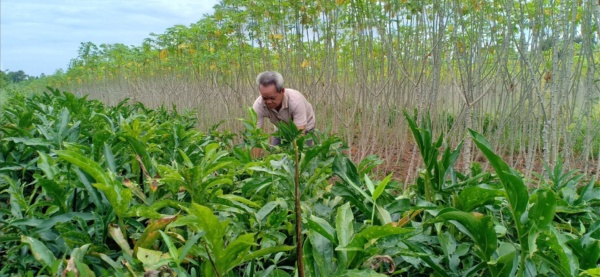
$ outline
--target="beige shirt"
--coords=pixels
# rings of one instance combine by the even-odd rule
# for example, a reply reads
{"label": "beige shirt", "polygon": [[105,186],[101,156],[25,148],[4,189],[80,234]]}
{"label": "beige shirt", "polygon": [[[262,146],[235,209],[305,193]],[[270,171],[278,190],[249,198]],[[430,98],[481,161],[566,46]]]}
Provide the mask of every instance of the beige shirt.
{"label": "beige shirt", "polygon": [[264,103],[263,99],[259,96],[255,101],[252,108],[256,111],[258,118],[257,124],[261,128],[264,124],[264,118],[268,118],[275,125],[281,121],[288,122],[292,120],[296,126],[305,126],[305,130],[311,130],[315,128],[315,119],[313,107],[299,91],[291,89],[285,88],[282,104],[282,106],[279,111],[268,108]]}

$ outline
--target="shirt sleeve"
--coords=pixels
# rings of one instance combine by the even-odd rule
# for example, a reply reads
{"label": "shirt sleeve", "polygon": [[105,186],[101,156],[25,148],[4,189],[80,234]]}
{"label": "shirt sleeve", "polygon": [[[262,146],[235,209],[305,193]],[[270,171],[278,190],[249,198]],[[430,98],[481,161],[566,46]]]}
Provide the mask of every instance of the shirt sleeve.
{"label": "shirt sleeve", "polygon": [[296,126],[305,126],[306,128],[307,122],[307,108],[305,102],[306,101],[298,101],[298,102],[291,106],[290,114],[292,115],[293,121]]}
{"label": "shirt sleeve", "polygon": [[262,128],[264,124],[264,119],[266,115],[264,113],[263,106],[260,100],[260,98],[257,98],[253,105],[253,108],[254,110],[257,114],[257,126],[258,128]]}

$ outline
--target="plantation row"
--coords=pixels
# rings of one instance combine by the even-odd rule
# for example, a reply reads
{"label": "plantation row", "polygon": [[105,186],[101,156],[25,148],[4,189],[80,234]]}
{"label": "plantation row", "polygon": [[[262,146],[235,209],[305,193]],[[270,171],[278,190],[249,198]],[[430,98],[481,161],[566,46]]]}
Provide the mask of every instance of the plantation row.
{"label": "plantation row", "polygon": [[[177,113],[175,107],[152,109],[126,100],[113,107],[65,92],[50,89],[49,93],[13,96],[0,111],[0,243],[1,276],[47,275],[52,276],[292,276],[303,271],[308,276],[598,276],[600,255],[600,184],[575,171],[563,172],[561,163],[537,180],[525,179],[490,150],[489,142],[475,131],[469,131],[473,141],[487,158],[495,172],[485,172],[475,162],[467,175],[456,172],[453,166],[459,156],[461,146],[448,146],[442,136],[434,138],[429,117],[418,118],[410,112],[403,112],[422,156],[422,168],[416,182],[408,186],[392,179],[391,174],[381,180],[374,180],[374,169],[383,162],[374,155],[355,163],[348,158],[346,145],[340,138],[317,132],[302,138],[293,126],[280,126],[278,136],[283,137],[284,144],[273,148],[268,145],[268,136],[256,127],[256,116],[250,108],[247,119],[239,119],[245,130],[238,134],[217,131],[217,125],[204,134],[195,129],[195,115]],[[252,160],[251,149],[255,147],[263,148],[268,154]],[[296,202],[301,211],[301,234],[296,233]],[[305,147],[305,139],[314,139],[315,146]],[[298,271],[299,257],[305,266]],[[298,241],[303,243],[302,251],[296,248]]]}

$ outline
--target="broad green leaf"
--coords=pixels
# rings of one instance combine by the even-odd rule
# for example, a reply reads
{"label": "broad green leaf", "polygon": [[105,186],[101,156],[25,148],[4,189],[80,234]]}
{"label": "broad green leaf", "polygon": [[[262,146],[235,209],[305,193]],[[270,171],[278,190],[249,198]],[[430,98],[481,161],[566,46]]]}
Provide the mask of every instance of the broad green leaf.
{"label": "broad green leaf", "polygon": [[342,179],[345,183],[349,185],[365,199],[371,201],[371,197],[361,188],[361,182],[355,166],[348,158],[341,155],[337,155],[334,159],[332,168],[334,173]]}
{"label": "broad green leaf", "polygon": [[161,230],[158,230],[167,248],[172,259],[176,261],[179,260],[179,253],[178,249],[177,249],[169,236]]}
{"label": "broad green leaf", "polygon": [[240,265],[244,259],[245,256],[249,254],[250,247],[257,245],[254,241],[254,233],[247,233],[239,236],[233,241],[228,244],[223,253],[223,255],[216,263],[218,268],[222,268],[224,273],[229,271],[236,266]]}
{"label": "broad green leaf", "polygon": [[39,219],[31,220],[16,220],[10,223],[15,226],[23,225],[35,227],[37,232],[42,232],[51,228],[56,224],[60,222],[64,223],[65,222],[73,220],[75,218],[80,218],[85,221],[89,221],[94,220],[94,216],[92,213],[76,212],[68,212],[70,213],[59,214],[51,217],[51,218],[44,220]]}
{"label": "broad green leaf", "polygon": [[126,238],[125,238],[121,229],[118,225],[113,224],[109,224],[109,233],[112,238],[120,247],[125,254],[131,257],[133,253]]}
{"label": "broad green leaf", "polygon": [[[453,236],[449,232],[446,232],[438,234],[438,240],[441,248],[448,261],[449,267],[453,272],[456,272],[459,264],[460,263],[459,258],[460,258],[456,253],[457,243]],[[465,243],[461,245],[466,245]]]}
{"label": "broad green leaf", "polygon": [[334,255],[332,247],[333,246],[332,242],[323,236],[318,233],[314,232],[310,232],[308,235],[308,240],[312,247],[312,259],[310,260],[304,259],[309,263],[314,263],[314,264],[318,270],[320,276],[331,276],[335,272],[336,266],[334,259]]}
{"label": "broad green leaf", "polygon": [[[337,246],[345,246],[349,244],[354,234],[353,224],[354,218],[351,208],[350,203],[346,202],[343,206],[338,207],[336,217],[336,233],[338,242]],[[354,256],[354,253],[347,253],[347,251],[339,251],[338,258],[338,262],[340,263],[340,267],[345,268],[349,265],[352,260]]]}
{"label": "broad green leaf", "polygon": [[163,215],[157,212],[153,207],[144,205],[136,205],[131,207],[125,215],[127,217],[143,217],[151,219],[160,219]]}
{"label": "broad green leaf", "polygon": [[13,242],[20,241],[20,236],[14,235],[5,235],[0,237],[0,243]]}
{"label": "broad green leaf", "polygon": [[378,183],[377,187],[373,193],[372,196],[373,197],[373,201],[376,201],[379,197],[384,191],[386,187],[391,180],[393,173],[390,173],[390,174],[383,179],[383,180]]}
{"label": "broad green leaf", "polygon": [[128,210],[128,208],[132,195],[131,189],[125,187],[120,183],[115,180],[108,174],[94,161],[84,156],[77,152],[69,150],[55,150],[59,157],[75,165],[95,179],[97,183],[92,184],[103,192],[117,214],[120,217],[124,216]]}
{"label": "broad green leaf", "polygon": [[189,168],[195,167],[194,166],[194,164],[193,164],[188,156],[185,152],[178,148],[179,149],[177,149],[179,153],[182,158],[184,163],[183,164]]}
{"label": "broad green leaf", "polygon": [[239,196],[231,194],[228,194],[224,195],[220,195],[219,198],[228,199],[226,200],[234,201],[246,204],[246,205],[251,206],[255,208],[259,208],[260,206],[260,205],[246,198]]}
{"label": "broad green leaf", "polygon": [[430,221],[431,223],[445,221],[449,221],[472,239],[480,249],[481,258],[488,262],[491,258],[491,256],[495,251],[497,247],[497,239],[493,223],[490,217],[479,214],[460,211],[450,208],[445,208],[437,214],[436,218]]}
{"label": "broad green leaf", "polygon": [[[86,244],[79,247],[74,248],[71,253],[71,256],[67,263],[67,266],[63,272],[63,276],[70,272],[74,275],[90,276],[94,276],[94,273],[86,265],[82,265],[83,261],[85,255],[88,251],[90,244]],[[76,263],[80,263],[79,265]]]}
{"label": "broad green leaf", "polygon": [[243,261],[246,262],[256,258],[258,258],[275,253],[284,252],[290,251],[295,249],[295,246],[281,245],[280,246],[276,246],[264,248],[262,248],[259,250],[252,252],[249,254],[245,256]]}
{"label": "broad green leaf", "polygon": [[85,174],[81,169],[77,168],[74,169],[74,170],[82,184],[83,184],[88,193],[88,195],[91,199],[99,213],[103,213],[103,212],[105,208],[104,202],[102,200],[102,196],[97,189],[93,187],[87,176]]}
{"label": "broad green leaf", "polygon": [[53,160],[47,153],[41,151],[37,151],[39,156],[37,163],[38,168],[42,170],[45,174],[45,177],[49,180],[53,180],[55,175],[59,173],[59,169],[55,166],[54,158]]}
{"label": "broad green leaf", "polygon": [[72,190],[70,191],[66,189],[63,185],[51,179],[45,179],[37,174],[33,175],[40,178],[36,178],[38,182],[43,188],[47,195],[47,196],[51,198],[53,203],[59,207],[60,207],[63,212],[67,212],[69,209],[67,206],[67,197],[72,194]]}
{"label": "broad green leaf", "polygon": [[553,221],[555,213],[556,203],[555,195],[552,191],[548,190],[538,190],[532,197],[533,206],[529,210],[528,216],[529,222],[539,230],[544,228]]}
{"label": "broad green leaf", "polygon": [[43,147],[48,148],[52,145],[52,143],[45,139],[41,138],[29,138],[21,137],[17,138],[13,137],[8,137],[3,139],[5,141],[12,141],[16,143],[23,144],[29,146],[33,146],[35,147],[39,146]]}
{"label": "broad green leaf", "polygon": [[[434,269],[435,273],[439,275],[440,276],[446,277],[450,276],[447,271],[446,269],[442,268],[442,266],[438,263],[432,260],[429,253],[426,253],[420,246],[415,243],[410,241],[411,240],[407,240],[402,242],[407,245],[409,249],[417,253],[422,254],[420,257],[423,261],[433,269]],[[485,267],[485,263],[480,263],[482,264],[484,268]],[[476,269],[475,272],[479,271],[481,269]]]}
{"label": "broad green leaf", "polygon": [[391,223],[391,216],[389,212],[384,208],[378,205],[375,205],[375,208],[377,213],[377,217],[381,225],[382,224],[386,224]]}
{"label": "broad green leaf", "polygon": [[115,161],[114,156],[110,147],[107,143],[104,143],[103,145],[104,151],[104,155],[106,162],[107,167],[114,173],[116,174],[117,173],[117,169]]}
{"label": "broad green leaf", "polygon": [[373,182],[368,176],[368,175],[365,174],[364,177],[364,179],[366,186],[371,194],[372,196],[375,190]]}
{"label": "broad green leaf", "polygon": [[320,234],[324,237],[328,239],[330,241],[335,244],[337,244],[337,242],[335,236],[335,231],[334,229],[326,220],[316,216],[312,215],[311,214],[310,219],[307,220],[306,227]]}
{"label": "broad green leaf", "polygon": [[113,260],[107,255],[103,253],[98,253],[98,254],[102,260],[108,264],[119,273],[122,273],[123,265],[120,263],[116,262]]}
{"label": "broad green leaf", "polygon": [[149,154],[147,150],[146,144],[141,141],[140,140],[129,135],[122,135],[119,137],[121,137],[127,141],[134,151],[140,157],[144,167],[150,176],[148,177],[152,177],[155,175],[155,171]]}
{"label": "broad green leaf", "polygon": [[366,205],[364,196],[360,194],[357,190],[350,187],[343,185],[336,185],[331,188],[331,192],[335,195],[343,198],[351,203],[359,209],[362,213],[367,214],[372,214],[373,209],[372,205]]}
{"label": "broad green leaf", "polygon": [[80,275],[81,276],[85,276],[94,277],[96,276],[94,272],[94,271],[91,270],[88,265],[79,260],[74,260],[75,266],[75,267]]}
{"label": "broad green leaf", "polygon": [[111,204],[116,213],[120,217],[124,217],[129,209],[129,205],[131,201],[132,197],[132,190],[115,181],[111,184],[101,183],[96,183],[92,185],[102,191],[103,191],[106,197]]}
{"label": "broad green leaf", "polygon": [[34,238],[26,236],[21,236],[21,242],[28,245],[35,259],[45,266],[50,267],[53,265],[56,259],[50,250],[40,241]]}
{"label": "broad green leaf", "polygon": [[177,265],[181,264],[184,259],[186,258],[187,254],[191,249],[192,247],[196,245],[198,241],[204,234],[204,232],[200,232],[187,239],[184,245],[179,251],[178,259],[176,261]]}
{"label": "broad green leaf", "polygon": [[100,165],[91,159],[75,151],[69,150],[53,150],[60,158],[69,162],[78,167],[82,170],[90,175],[98,183],[109,184],[111,183],[111,179],[102,168]]}
{"label": "broad green leaf", "polygon": [[158,268],[164,263],[172,259],[169,253],[164,253],[160,251],[153,250],[140,247],[137,253],[136,258],[143,263],[144,269],[149,270]]}
{"label": "broad green leaf", "polygon": [[579,263],[577,259],[571,250],[566,243],[567,237],[551,225],[550,226],[550,232],[544,233],[546,239],[539,239],[538,242],[545,245],[552,250],[552,252],[557,258],[550,257],[545,261],[548,263],[559,272],[563,271],[567,273],[567,276],[576,276],[579,268]]}
{"label": "broad green leaf", "polygon": [[491,189],[478,186],[472,186],[464,189],[459,193],[458,198],[460,205],[459,209],[466,212],[469,212],[476,208],[486,205],[494,203],[496,197],[504,196],[505,195],[503,190]]}
{"label": "broad green leaf", "polygon": [[262,206],[264,207],[262,207],[257,213],[256,211],[256,218],[259,223],[260,224],[265,217],[270,213],[279,205],[279,201],[271,201]]}
{"label": "broad green leaf", "polygon": [[591,268],[581,272],[579,276],[588,277],[600,277],[600,267],[596,267],[598,268]]}
{"label": "broad green leaf", "polygon": [[85,232],[81,232],[80,230],[69,230],[71,231],[62,232],[61,230],[60,234],[61,238],[63,238],[66,244],[70,247],[74,247],[82,245],[86,245],[91,243],[90,235],[89,234]]}
{"label": "broad green leaf", "polygon": [[248,170],[262,172],[266,173],[273,176],[278,176],[286,178],[288,177],[287,175],[279,171],[273,170],[260,166],[253,166],[246,169]]}
{"label": "broad green leaf", "polygon": [[490,144],[483,136],[472,130],[469,130],[474,141],[477,146],[484,154],[490,163],[494,168],[504,187],[513,213],[518,222],[521,216],[525,211],[527,207],[529,194],[526,187],[523,182],[523,179],[516,175],[502,159],[492,151]]}
{"label": "broad green leaf", "polygon": [[159,231],[165,228],[169,224],[177,219],[178,217],[176,214],[171,216],[166,216],[154,221],[144,229],[144,231],[136,242],[134,246],[134,251],[133,249],[134,256],[137,252],[138,248],[142,247],[143,248],[150,248],[154,243],[161,235]]}
{"label": "broad green leaf", "polygon": [[351,240],[354,234],[353,225],[354,220],[354,216],[351,209],[350,203],[346,203],[337,209],[336,222],[336,233],[338,241],[340,246],[344,246],[348,244]]}
{"label": "broad green leaf", "polygon": [[512,252],[500,257],[497,262],[493,267],[494,273],[495,271],[494,276],[504,276],[508,277],[515,276],[517,269],[518,265],[517,260],[518,259],[516,253],[518,252]]}
{"label": "broad green leaf", "polygon": [[391,225],[386,225],[384,226],[370,226],[358,233],[354,235],[353,240],[345,246],[340,245],[334,250],[341,251],[362,251],[366,249],[372,245],[376,241],[381,238],[394,235],[401,235],[411,233],[412,231],[411,229],[395,227]]}
{"label": "broad green leaf", "polygon": [[181,219],[186,219],[191,223],[190,227],[194,227],[198,233],[200,230],[205,232],[205,237],[209,245],[209,248],[217,255],[222,251],[224,243],[223,238],[227,222],[221,223],[209,208],[195,203],[193,203],[190,207],[186,209],[191,216],[187,216]]}

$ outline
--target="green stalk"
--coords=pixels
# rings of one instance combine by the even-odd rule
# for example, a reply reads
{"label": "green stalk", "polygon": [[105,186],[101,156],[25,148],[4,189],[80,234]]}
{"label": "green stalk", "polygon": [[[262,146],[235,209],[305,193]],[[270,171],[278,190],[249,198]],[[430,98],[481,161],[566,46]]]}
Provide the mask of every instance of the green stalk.
{"label": "green stalk", "polygon": [[424,183],[424,187],[425,199],[430,202],[433,202],[431,190],[431,179],[430,174],[428,168],[426,172],[424,175],[425,178]]}
{"label": "green stalk", "polygon": [[296,225],[296,241],[297,255],[298,277],[305,277],[304,269],[303,260],[302,230],[301,211],[300,199],[299,178],[300,171],[299,164],[299,152],[296,139],[294,139],[293,143],[295,154],[295,203]]}

